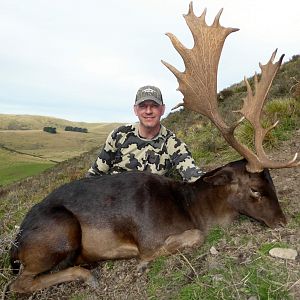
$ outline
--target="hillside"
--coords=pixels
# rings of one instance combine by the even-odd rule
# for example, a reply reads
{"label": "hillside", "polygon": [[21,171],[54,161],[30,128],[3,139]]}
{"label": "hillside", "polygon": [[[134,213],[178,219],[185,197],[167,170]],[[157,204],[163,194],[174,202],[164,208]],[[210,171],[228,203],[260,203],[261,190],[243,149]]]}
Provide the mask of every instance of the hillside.
{"label": "hillside", "polygon": [[[294,55],[290,60],[282,65],[275,78],[268,94],[268,99],[289,98],[293,98],[300,101],[300,55]],[[221,114],[229,121],[238,117],[231,112],[238,109],[241,107],[243,99],[246,95],[246,86],[243,80],[228,87],[222,90],[218,93],[218,97]],[[182,130],[184,131],[193,126],[198,126],[208,121],[200,114],[182,109],[169,114],[164,121],[165,125],[174,131]],[[252,85],[255,78],[254,77],[247,78]]]}
{"label": "hillside", "polygon": [[[265,147],[268,149],[275,147],[280,140],[285,140],[290,137],[292,132],[300,128],[300,55],[294,55],[289,62],[283,64],[276,75],[268,95],[266,104],[264,110],[264,124],[270,125],[279,119],[279,123],[275,130],[266,136],[265,143]],[[163,120],[163,124],[173,131],[188,144],[198,164],[202,166],[212,163],[221,162],[225,157],[227,161],[238,158],[237,154],[229,149],[223,138],[217,130],[206,117],[191,111],[181,109],[171,113]],[[243,80],[223,90],[218,93],[219,107],[221,114],[228,124],[231,124],[242,116],[238,113],[232,113],[242,107],[243,100],[246,95],[246,86]],[[236,132],[236,137],[249,146],[253,139],[252,134],[252,130],[245,121]],[[247,78],[252,86],[254,81],[254,77]]]}
{"label": "hillside", "polygon": [[[95,148],[99,149],[104,142],[109,132],[121,123],[95,123],[73,122],[66,120],[40,116],[18,115],[10,115],[0,114],[0,186],[5,185],[23,178],[37,174],[42,171],[51,167],[57,163],[80,155]],[[85,133],[64,130],[66,126],[87,128],[89,132]],[[53,134],[43,131],[46,126],[57,127],[57,133]]]}
{"label": "hillside", "polygon": [[[238,299],[268,299],[293,300],[300,299],[300,262],[299,258],[300,248],[300,208],[299,204],[300,184],[300,168],[270,170],[281,206],[288,219],[287,227],[271,229],[250,218],[242,216],[227,228],[216,227],[211,230],[203,246],[198,249],[184,251],[168,257],[160,257],[153,262],[148,271],[141,275],[137,274],[136,267],[138,262],[134,259],[102,262],[92,271],[100,286],[94,289],[79,282],[65,283],[28,295],[17,297],[8,291],[5,299],[62,299],[66,300],[91,299],[147,299],[180,300],[201,299],[210,300],[223,299],[227,300]],[[83,177],[88,167],[95,157],[97,150],[93,149],[74,158],[61,162],[39,174],[6,186],[0,190],[0,267],[1,271],[0,286],[3,291],[14,277],[10,270],[8,253],[10,245],[26,212],[36,203],[40,201],[53,190],[64,183]],[[264,115],[273,121],[279,119],[281,124],[267,139],[266,149],[271,158],[287,159],[300,150],[300,100],[295,88],[293,78],[300,81],[300,57],[298,56],[283,65],[274,84]],[[203,117],[185,110],[180,110],[169,115],[163,122],[188,144],[199,165],[203,166],[205,170],[215,168],[239,156],[227,146],[214,128]],[[223,114],[231,119],[229,111],[240,104],[245,93],[242,82],[227,88],[225,96],[219,93]],[[274,247],[285,247],[297,250],[299,254],[295,260],[273,258],[267,253]],[[252,140],[251,132],[246,125],[246,134],[239,137],[247,141]],[[283,87],[287,93],[282,93]],[[228,103],[231,108],[225,108]]]}
{"label": "hillside", "polygon": [[51,127],[55,127],[60,130],[64,130],[66,126],[79,127],[87,128],[89,132],[90,131],[106,131],[113,127],[115,127],[120,123],[97,123],[79,122],[75,122],[58,118],[44,116],[26,115],[1,114],[0,114],[0,130],[41,130],[47,126]]}
{"label": "hillside", "polygon": [[[300,234],[299,230],[300,222],[299,197],[300,178],[299,169],[284,169],[271,171],[282,207],[288,218],[288,224],[285,228],[269,229],[247,217],[241,218],[227,228],[214,228],[208,236],[204,245],[199,249],[192,251],[184,251],[170,257],[163,257],[155,260],[151,265],[149,271],[139,276],[136,271],[137,262],[135,259],[103,262],[92,271],[100,285],[98,289],[93,289],[79,282],[65,283],[33,294],[30,299],[65,299],[107,299],[111,300],[120,299],[175,299],[179,300],[186,299],[247,299],[251,296],[259,296],[255,299],[299,299],[300,295],[299,275],[300,269],[300,260],[290,261],[275,259],[268,255],[268,250],[275,246],[288,247],[300,250],[299,246]],[[0,288],[4,289],[5,284],[13,278],[9,268],[8,257],[8,248],[24,215],[33,204],[39,201],[51,191],[66,182],[82,177],[97,153],[89,152],[78,157],[61,163],[39,175],[35,176],[14,184],[0,191],[0,226],[1,230],[0,247],[0,267],[3,275],[0,279]],[[289,157],[300,148],[300,131],[298,130],[290,141],[282,143],[278,150],[272,153],[273,157]],[[217,254],[210,254],[211,246],[217,250]],[[5,299],[17,299],[9,293]],[[19,299],[28,299],[28,295],[16,298]]]}
{"label": "hillside", "polygon": [[85,133],[65,131],[59,131],[55,134],[51,134],[40,130],[8,130],[0,131],[0,146],[4,150],[13,150],[21,154],[21,153],[32,156],[42,158],[49,161],[58,162],[77,156],[82,153],[90,150],[93,148],[101,145],[109,132],[113,127],[107,126],[105,130],[101,130]]}

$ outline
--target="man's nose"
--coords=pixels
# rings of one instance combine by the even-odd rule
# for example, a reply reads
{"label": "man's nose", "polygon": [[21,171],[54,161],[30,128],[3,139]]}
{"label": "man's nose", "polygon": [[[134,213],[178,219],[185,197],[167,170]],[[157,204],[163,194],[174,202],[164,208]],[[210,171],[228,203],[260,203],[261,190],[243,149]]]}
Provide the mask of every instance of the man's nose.
{"label": "man's nose", "polygon": [[150,106],[146,106],[146,113],[151,113],[152,111],[152,107]]}

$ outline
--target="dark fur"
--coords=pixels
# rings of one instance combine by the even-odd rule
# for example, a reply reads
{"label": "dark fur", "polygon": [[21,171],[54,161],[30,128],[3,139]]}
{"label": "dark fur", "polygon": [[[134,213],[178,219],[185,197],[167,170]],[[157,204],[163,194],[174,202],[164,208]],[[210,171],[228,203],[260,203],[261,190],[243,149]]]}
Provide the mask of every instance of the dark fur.
{"label": "dark fur", "polygon": [[[50,270],[58,266],[63,268],[75,264],[90,263],[107,258],[106,254],[97,254],[84,250],[85,246],[82,240],[82,228],[88,228],[102,232],[112,232],[113,241],[103,241],[103,243],[117,242],[126,245],[132,245],[138,249],[138,254],[131,254],[121,252],[115,258],[138,256],[145,261],[149,261],[155,258],[161,248],[170,236],[177,236],[187,231],[195,229],[205,234],[211,225],[218,224],[223,225],[229,223],[240,213],[248,215],[273,227],[286,222],[277,199],[274,186],[268,170],[258,173],[251,174],[246,171],[245,167],[246,161],[242,160],[227,165],[207,173],[195,183],[187,183],[171,180],[164,177],[144,172],[132,172],[78,180],[62,186],[50,194],[40,203],[35,205],[27,214],[21,226],[20,231],[11,249],[11,263],[14,270],[18,267],[17,261],[21,261],[25,266],[26,272],[32,274],[30,284],[34,276]],[[254,199],[250,194],[250,188],[261,193],[262,200]],[[24,289],[18,286],[17,290]]]}

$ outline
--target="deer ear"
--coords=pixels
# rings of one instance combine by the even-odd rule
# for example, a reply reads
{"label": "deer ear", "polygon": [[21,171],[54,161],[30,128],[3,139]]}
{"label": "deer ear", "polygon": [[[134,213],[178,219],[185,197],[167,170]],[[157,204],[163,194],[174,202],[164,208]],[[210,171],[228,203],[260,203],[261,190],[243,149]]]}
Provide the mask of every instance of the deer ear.
{"label": "deer ear", "polygon": [[213,175],[209,176],[203,178],[203,181],[209,183],[213,185],[225,185],[231,183],[236,183],[237,181],[237,179],[236,179],[233,171],[232,170],[228,170],[220,169],[220,170],[214,173]]}

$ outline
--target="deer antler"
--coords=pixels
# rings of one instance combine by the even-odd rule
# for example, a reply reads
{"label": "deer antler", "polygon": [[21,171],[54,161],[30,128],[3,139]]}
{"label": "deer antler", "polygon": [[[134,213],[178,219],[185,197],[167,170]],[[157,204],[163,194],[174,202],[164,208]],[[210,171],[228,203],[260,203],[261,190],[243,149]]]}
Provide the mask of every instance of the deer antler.
{"label": "deer antler", "polygon": [[[245,78],[248,94],[244,101],[244,106],[239,112],[244,116],[237,122],[229,127],[221,116],[218,109],[217,92],[217,74],[219,61],[222,49],[226,38],[229,34],[238,30],[235,28],[226,28],[221,26],[219,21],[222,12],[222,8],[217,15],[212,25],[208,26],[205,21],[206,8],[200,17],[196,17],[193,11],[192,1],[189,6],[188,14],[184,16],[187,24],[190,29],[194,39],[194,47],[189,49],[182,45],[180,41],[171,33],[167,33],[174,47],[182,57],[186,68],[184,72],[180,72],[175,68],[169,64],[163,61],[162,62],[177,78],[179,85],[178,90],[184,95],[183,99],[184,103],[178,105],[200,113],[208,117],[220,131],[228,143],[248,161],[247,170],[250,172],[258,172],[263,170],[263,168],[279,168],[299,166],[300,162],[296,162],[297,155],[291,160],[287,162],[275,162],[267,158],[262,146],[263,139],[268,131],[275,127],[277,123],[265,130],[260,123],[261,112],[274,77],[282,62],[283,56],[274,65],[273,62],[276,52],[274,52],[269,62],[265,65],[260,65],[262,72],[260,82],[255,74],[255,95],[252,91],[248,81]],[[251,123],[255,130],[255,142],[256,154],[244,145],[239,142],[234,136],[234,130],[245,117]]]}

